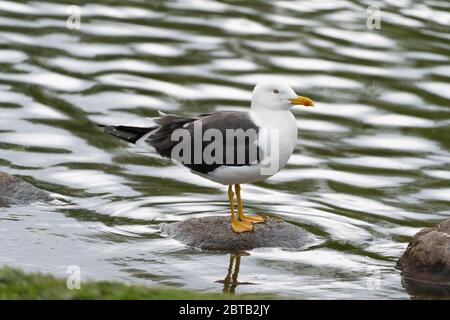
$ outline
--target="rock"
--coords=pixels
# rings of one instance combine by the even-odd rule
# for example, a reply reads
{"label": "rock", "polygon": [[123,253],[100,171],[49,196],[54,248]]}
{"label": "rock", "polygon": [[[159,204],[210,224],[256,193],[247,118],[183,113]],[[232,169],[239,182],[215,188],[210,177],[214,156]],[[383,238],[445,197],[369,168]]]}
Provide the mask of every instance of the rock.
{"label": "rock", "polygon": [[432,228],[426,228],[419,231],[410,242],[405,252],[397,262],[396,267],[401,270],[401,274],[403,278],[403,283],[408,292],[415,294],[427,293],[441,295],[443,294],[450,295],[450,218],[441,222]]}
{"label": "rock", "polygon": [[450,283],[444,283],[424,282],[413,279],[405,278],[407,277],[402,277],[402,284],[410,296],[415,299],[442,299],[440,298],[448,299],[450,296]]}
{"label": "rock", "polygon": [[0,205],[23,204],[42,201],[47,201],[51,200],[50,195],[46,192],[37,188],[31,184],[11,175],[1,172],[0,173]]}
{"label": "rock", "polygon": [[302,249],[307,245],[316,241],[315,237],[311,234],[299,227],[276,218],[267,217],[264,223],[255,224],[253,232],[236,233],[232,231],[229,216],[208,216],[210,217],[195,218],[175,223],[164,225],[162,231],[171,237],[191,247],[209,250],[218,250],[235,251],[266,247],[276,247],[296,249]]}

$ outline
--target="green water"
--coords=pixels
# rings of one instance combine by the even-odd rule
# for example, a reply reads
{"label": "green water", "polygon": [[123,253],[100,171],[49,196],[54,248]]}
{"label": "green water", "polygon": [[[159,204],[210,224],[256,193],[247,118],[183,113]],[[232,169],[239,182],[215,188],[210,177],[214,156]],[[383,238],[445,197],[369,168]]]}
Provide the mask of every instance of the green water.
{"label": "green water", "polygon": [[[161,284],[212,292],[273,293],[305,299],[354,298],[409,298],[394,264],[416,231],[450,216],[450,112],[449,108],[450,90],[450,4],[446,1],[213,1],[178,1],[76,1],[81,8],[81,28],[72,30],[66,26],[70,1],[0,1],[0,171],[17,175],[50,192],[59,200],[54,203],[0,208],[0,264],[65,276],[68,265],[80,266],[83,278],[109,279],[148,284]],[[191,250],[159,233],[159,224],[208,215],[227,214],[226,188],[196,176],[166,160],[151,157],[135,147],[99,133],[94,123],[115,124],[134,123],[156,115],[158,110],[188,115],[228,109],[245,110],[249,105],[250,93],[256,81],[281,78],[301,94],[313,98],[317,107],[295,111],[300,129],[296,150],[285,169],[265,182],[243,186],[243,196],[249,212],[274,215],[313,232],[321,241],[306,250],[258,249],[231,261],[239,261],[239,272],[229,268],[230,253]],[[367,29],[367,7],[375,3],[381,6],[381,29]]]}

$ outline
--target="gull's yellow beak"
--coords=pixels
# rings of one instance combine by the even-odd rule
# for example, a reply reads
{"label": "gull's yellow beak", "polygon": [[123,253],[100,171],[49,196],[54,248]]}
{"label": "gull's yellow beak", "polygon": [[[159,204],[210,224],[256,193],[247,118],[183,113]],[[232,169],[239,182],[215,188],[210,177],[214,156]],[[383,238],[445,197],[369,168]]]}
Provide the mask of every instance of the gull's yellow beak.
{"label": "gull's yellow beak", "polygon": [[292,105],[301,105],[310,107],[314,106],[314,105],[313,101],[309,98],[301,96],[297,96],[296,98],[290,99],[289,99]]}

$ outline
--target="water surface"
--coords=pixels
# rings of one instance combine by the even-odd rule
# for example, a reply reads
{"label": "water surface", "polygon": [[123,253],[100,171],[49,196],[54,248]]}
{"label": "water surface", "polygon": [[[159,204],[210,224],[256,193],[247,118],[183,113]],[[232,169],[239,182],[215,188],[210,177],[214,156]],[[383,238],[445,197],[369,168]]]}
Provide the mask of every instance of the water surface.
{"label": "water surface", "polygon": [[[449,4],[445,1],[381,1],[381,30],[371,30],[366,27],[367,10],[372,1],[210,1],[76,1],[81,9],[81,30],[68,29],[66,23],[70,1],[0,1],[0,170],[17,175],[54,194],[56,203],[0,208],[0,263],[64,277],[68,265],[79,265],[83,278],[106,279],[149,284],[160,284],[213,292],[272,293],[304,299],[355,298],[409,298],[394,264],[416,231],[450,216],[450,123]],[[156,115],[158,110],[188,115],[219,110],[242,110],[248,107],[253,84],[264,79],[281,79],[316,102],[316,108],[295,110],[300,129],[296,151],[283,171],[266,181],[242,187],[247,211],[280,217],[315,234],[321,241],[303,252],[261,248],[236,257],[228,253],[191,250],[159,233],[160,224],[196,217],[228,213],[226,188],[190,174],[187,170],[162,159],[151,157],[137,148],[100,133],[94,123],[117,124],[137,123]]]}

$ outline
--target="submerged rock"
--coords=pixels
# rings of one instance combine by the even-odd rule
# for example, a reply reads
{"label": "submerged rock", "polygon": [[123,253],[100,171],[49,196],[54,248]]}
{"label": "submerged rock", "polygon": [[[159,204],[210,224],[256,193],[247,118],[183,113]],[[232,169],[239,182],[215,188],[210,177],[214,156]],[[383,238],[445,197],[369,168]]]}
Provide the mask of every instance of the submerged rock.
{"label": "submerged rock", "polygon": [[229,216],[208,216],[210,217],[195,218],[175,223],[164,225],[163,231],[173,238],[191,247],[209,250],[224,250],[229,251],[248,250],[256,248],[269,247],[276,247],[296,249],[300,249],[314,242],[316,237],[299,227],[275,218],[267,217],[264,223],[255,224],[253,232],[236,233],[232,231]]}
{"label": "submerged rock", "polygon": [[450,283],[441,283],[418,281],[420,280],[405,278],[407,277],[402,277],[402,284],[412,299],[448,299],[450,296]]}
{"label": "submerged rock", "polygon": [[35,202],[43,201],[47,201],[51,200],[50,195],[46,192],[34,186],[33,185],[18,178],[2,172],[0,172],[0,205],[21,204],[25,204]]}
{"label": "submerged rock", "polygon": [[396,267],[401,270],[401,274],[403,277],[403,284],[410,294],[417,295],[429,293],[430,294],[445,295],[450,296],[450,218],[441,222],[432,228],[426,228],[419,231],[410,242],[406,250],[397,263]]}

